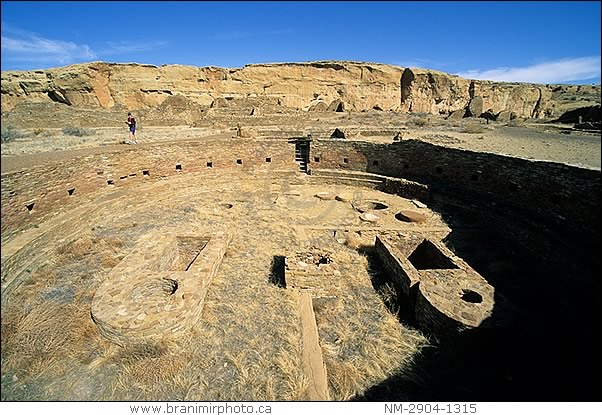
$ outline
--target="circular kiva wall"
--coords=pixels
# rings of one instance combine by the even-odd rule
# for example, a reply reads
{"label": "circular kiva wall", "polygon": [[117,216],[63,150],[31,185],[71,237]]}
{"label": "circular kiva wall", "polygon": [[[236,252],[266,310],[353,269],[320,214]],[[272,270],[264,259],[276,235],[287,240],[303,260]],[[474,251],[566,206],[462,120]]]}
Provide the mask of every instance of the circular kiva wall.
{"label": "circular kiva wall", "polygon": [[200,318],[205,295],[225,252],[231,237],[228,233],[206,230],[198,230],[194,233],[188,225],[185,229],[162,231],[160,235],[154,234],[147,235],[137,244],[137,248],[123,259],[111,272],[96,292],[92,302],[91,313],[92,318],[103,335],[119,345],[145,338],[158,338],[195,326]]}
{"label": "circular kiva wall", "polygon": [[[463,204],[466,199],[491,201],[491,214],[504,219],[512,209],[517,217],[522,213],[546,223],[550,221],[577,230],[599,242],[600,171],[562,165],[445,148],[410,140],[387,145],[335,140],[313,140],[307,155],[307,168],[312,180],[374,187],[386,192],[422,201],[455,198]],[[277,140],[228,139],[138,146],[85,156],[2,175],[2,242],[14,240],[16,232],[41,224],[58,213],[68,211],[74,207],[89,204],[92,210],[95,198],[107,197],[148,180],[162,180],[193,173],[196,180],[206,175],[208,181],[222,172],[239,173],[238,178],[244,180],[245,174],[264,175],[271,178],[297,176],[302,166],[297,160],[296,143]],[[178,330],[199,316],[193,310],[201,310],[202,298],[187,295],[192,288],[177,275],[154,276],[141,271],[134,276],[117,268],[113,277],[100,288],[95,298],[92,315],[103,333],[118,342],[123,341],[122,330],[132,330],[142,336],[152,335],[157,317],[168,330]],[[465,279],[466,285],[449,284],[432,287],[428,284],[437,279],[422,275],[422,288],[416,299],[416,312],[424,317],[422,325],[436,331],[445,331],[450,325],[479,326],[492,306],[493,291],[479,279]],[[10,250],[2,251],[2,281],[17,265],[26,260]],[[385,211],[387,206],[375,200],[365,200],[355,206],[357,210]],[[437,297],[442,291],[445,301],[441,303]]]}
{"label": "circular kiva wall", "polygon": [[[457,196],[496,202],[501,216],[506,216],[504,209],[515,209],[521,216],[529,215],[538,220],[543,218],[589,233],[595,230],[599,238],[600,171],[548,162],[531,161],[503,156],[446,148],[411,140],[386,144],[333,140],[313,140],[307,158],[307,170],[311,175],[325,180],[376,186],[387,192],[422,199],[429,198],[424,185],[441,192],[452,190]],[[295,143],[278,140],[249,140],[241,139],[213,140],[132,147],[50,163],[2,175],[2,234],[4,239],[13,232],[43,221],[51,215],[98,191],[134,186],[142,180],[161,180],[177,174],[198,173],[216,175],[223,170],[272,174],[299,172],[300,166],[295,157]],[[364,172],[380,176],[376,179],[362,175],[355,177],[354,172]],[[409,183],[394,179],[408,179]]]}
{"label": "circular kiva wall", "polygon": [[[441,147],[413,140],[382,144],[353,141],[314,139],[310,144],[305,164],[298,162],[298,145],[292,140],[204,139],[200,141],[125,147],[100,153],[98,148],[90,155],[45,164],[2,175],[1,220],[3,245],[14,238],[19,232],[42,224],[57,214],[90,202],[101,195],[108,197],[149,180],[165,180],[171,177],[192,174],[201,179],[206,176],[208,180],[225,173],[262,175],[267,178],[290,177],[300,174],[300,169],[306,169],[313,181],[374,187],[385,192],[434,204],[443,201],[475,214],[487,214],[487,219],[501,231],[528,241],[527,245],[540,259],[554,261],[560,256],[567,257],[600,245],[600,171],[548,162],[526,160],[485,153],[479,153]],[[13,250],[2,248],[2,278],[19,261]],[[552,238],[542,237],[540,232],[551,226],[565,239],[560,246]],[[27,243],[27,235],[21,235],[22,243]]]}

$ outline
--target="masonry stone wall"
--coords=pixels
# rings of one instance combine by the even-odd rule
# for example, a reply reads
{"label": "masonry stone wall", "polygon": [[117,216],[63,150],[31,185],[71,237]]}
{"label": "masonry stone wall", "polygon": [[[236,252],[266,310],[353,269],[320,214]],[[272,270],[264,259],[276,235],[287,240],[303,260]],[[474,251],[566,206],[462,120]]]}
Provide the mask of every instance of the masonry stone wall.
{"label": "masonry stone wall", "polygon": [[2,175],[1,203],[2,235],[45,220],[60,208],[66,208],[99,190],[110,188],[125,188],[139,184],[144,180],[157,180],[180,174],[198,173],[214,175],[222,171],[233,171],[248,172],[295,171],[299,168],[294,162],[294,145],[281,141],[232,139],[228,140],[205,140],[201,142],[185,142],[176,144],[149,146],[137,146],[121,150],[80,157]]}
{"label": "masonry stone wall", "polygon": [[[503,225],[512,225],[505,217],[529,218],[534,223],[551,221],[599,243],[601,171],[549,162],[527,160],[498,155],[446,148],[413,140],[384,144],[353,141],[317,139],[311,143],[309,164],[312,174],[327,170],[337,170],[341,172],[364,172],[395,178],[378,185],[387,192],[420,199],[454,199],[465,209],[484,207],[493,215],[497,215]],[[102,189],[135,186],[142,180],[157,180],[179,174],[197,173],[213,175],[222,171],[298,171],[298,166],[294,161],[294,144],[278,140],[228,139],[149,146],[137,146],[121,150],[80,157],[2,175],[1,223],[3,239],[13,232],[41,222],[60,209],[65,209]],[[527,239],[538,235],[524,234]]]}
{"label": "masonry stone wall", "polygon": [[362,171],[406,179],[429,185],[431,193],[470,192],[479,199],[491,199],[519,212],[538,218],[544,217],[563,222],[571,221],[569,225],[586,230],[600,229],[600,217],[601,171],[551,162],[520,159],[507,156],[447,148],[412,140],[384,144],[338,140],[316,140],[311,145],[310,164],[311,170],[334,169]]}
{"label": "masonry stone wall", "polygon": [[[375,250],[388,272],[388,276],[395,287],[400,301],[408,303],[418,323],[422,329],[441,339],[449,339],[464,331],[487,327],[487,321],[493,312],[494,304],[494,288],[463,260],[450,251],[441,241],[426,239],[421,235],[406,234],[396,237],[376,235]],[[416,258],[417,254],[423,258]]]}
{"label": "masonry stone wall", "polygon": [[[142,340],[146,338],[159,338],[194,326],[200,319],[206,293],[218,269],[231,238],[230,234],[223,232],[192,231],[180,229],[145,236],[121,262],[113,268],[94,296],[91,308],[91,316],[102,334],[110,340],[121,345]],[[186,252],[182,248],[182,239],[196,240],[196,251]],[[162,255],[149,255],[151,251]]]}

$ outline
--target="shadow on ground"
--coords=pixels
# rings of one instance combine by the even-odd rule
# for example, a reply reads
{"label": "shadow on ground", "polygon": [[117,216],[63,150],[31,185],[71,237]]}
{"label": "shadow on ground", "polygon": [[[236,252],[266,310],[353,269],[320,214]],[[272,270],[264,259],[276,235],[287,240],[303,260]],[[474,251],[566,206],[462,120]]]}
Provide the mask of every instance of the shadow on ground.
{"label": "shadow on ground", "polygon": [[[573,272],[560,265],[562,261],[550,263],[536,257],[521,245],[490,228],[488,224],[458,210],[452,212],[448,211],[446,221],[451,222],[453,231],[446,239],[446,244],[493,285],[496,290],[496,304],[488,325],[494,327],[461,333],[454,339],[433,340],[432,344],[421,352],[410,367],[374,386],[353,400],[358,401],[600,401],[602,388],[599,374],[601,367],[600,349],[600,292],[598,279],[599,259],[581,265],[581,274],[577,279]],[[373,286],[378,291],[389,279],[376,255],[369,250],[364,250],[373,272]],[[400,322],[416,327],[414,318],[401,299],[397,304],[385,304],[399,309]],[[595,254],[599,250],[599,241],[588,247]],[[584,258],[572,258],[577,262]]]}

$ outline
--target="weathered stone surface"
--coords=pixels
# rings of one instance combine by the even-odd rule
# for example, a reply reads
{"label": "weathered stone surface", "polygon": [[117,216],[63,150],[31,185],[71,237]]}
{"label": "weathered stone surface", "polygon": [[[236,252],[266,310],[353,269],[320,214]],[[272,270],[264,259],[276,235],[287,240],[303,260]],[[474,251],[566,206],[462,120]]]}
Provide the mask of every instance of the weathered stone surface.
{"label": "weathered stone surface", "polygon": [[479,117],[483,112],[483,98],[480,96],[475,96],[475,97],[471,99],[468,105],[467,110],[467,115],[471,117]]}
{"label": "weathered stone surface", "polygon": [[[110,340],[121,345],[147,338],[160,338],[169,333],[173,333],[194,326],[200,318],[206,292],[220,264],[232,236],[222,232],[207,233],[206,232],[187,234],[182,231],[172,230],[146,236],[138,245],[139,249],[135,249],[112,270],[96,292],[91,305],[91,316],[102,334]],[[156,256],[145,257],[144,252],[155,252]]]}
{"label": "weathered stone surface", "polygon": [[344,112],[349,105],[345,105],[345,104],[346,103],[339,99],[334,99],[327,108],[327,111],[340,112]]}
{"label": "weathered stone surface", "polygon": [[322,200],[331,200],[335,199],[336,195],[335,193],[331,192],[319,192],[314,196]]}
{"label": "weathered stone surface", "polygon": [[[401,97],[400,111],[425,112],[435,114],[454,114],[454,118],[463,116],[472,98],[476,98],[473,109],[478,117],[483,110],[491,109],[495,114],[505,110],[512,112],[518,117],[548,117],[560,115],[565,107],[576,104],[569,104],[568,94],[580,94],[591,103],[599,103],[600,86],[584,86],[578,91],[576,86],[542,85],[538,84],[498,82],[477,80],[470,80],[441,72],[423,69],[405,68],[401,80]],[[477,101],[482,101],[482,108],[477,108]]]}
{"label": "weathered stone surface", "polygon": [[245,115],[255,114],[265,106],[311,111],[366,111],[377,109],[385,111],[422,112],[434,114],[452,114],[454,119],[463,115],[470,103],[470,112],[478,117],[483,110],[491,109],[495,113],[510,111],[521,117],[557,116],[576,103],[563,96],[570,94],[581,94],[589,100],[581,103],[600,104],[600,86],[584,86],[579,90],[572,86],[543,85],[470,80],[442,72],[373,63],[323,61],[317,62],[270,64],[254,64],[235,69],[176,65],[115,64],[96,62],[37,71],[2,71],[2,112],[13,111],[21,104],[57,104],[81,108],[94,108],[108,110],[161,110],[157,115],[179,119],[198,119],[204,110],[219,108],[245,108]]}
{"label": "weathered stone surface", "polygon": [[334,198],[338,201],[344,202],[347,203],[352,201],[353,197],[353,195],[349,194],[336,194],[338,195]]}
{"label": "weathered stone surface", "polygon": [[385,110],[396,108],[399,104],[399,82],[402,68],[389,65],[353,62],[316,62],[281,64],[257,64],[235,69],[173,65],[112,64],[101,62],[95,62],[39,71],[18,71],[2,72],[2,111],[13,110],[17,104],[27,102],[39,102],[68,101],[74,106],[106,108],[121,107],[134,110],[156,107],[170,97],[181,97],[191,100],[194,104],[206,107],[220,104],[219,99],[227,99],[230,103],[252,98],[264,103],[274,104],[307,110],[313,105],[317,105],[314,110],[340,111],[370,109],[377,104]]}
{"label": "weathered stone surface", "polygon": [[453,121],[461,120],[464,116],[466,112],[464,109],[457,109],[459,110],[452,111],[447,118],[449,120],[455,120]]}
{"label": "weathered stone surface", "polygon": [[360,199],[362,200],[354,200],[352,203],[353,208],[359,212],[362,213],[368,212],[379,211],[383,213],[388,210],[388,205],[382,201],[374,200],[366,200]]}
{"label": "weathered stone surface", "polygon": [[345,139],[346,137],[345,132],[338,128],[336,128],[331,135],[331,138],[340,139]]}
{"label": "weathered stone surface", "polygon": [[508,122],[515,118],[515,114],[510,111],[506,110],[503,110],[498,113],[496,117],[496,121],[504,122]]}
{"label": "weathered stone surface", "polygon": [[426,208],[427,206],[427,205],[418,200],[414,199],[412,199],[412,202],[416,207],[421,208]]}
{"label": "weathered stone surface", "polygon": [[[377,234],[375,247],[377,253],[393,277],[393,282],[399,292],[403,293],[412,304],[418,322],[421,327],[439,337],[448,337],[469,329],[476,329],[486,324],[486,320],[492,315],[494,304],[494,288],[480,275],[465,262],[452,253],[442,242],[426,239],[417,235],[407,234],[400,238],[392,238]],[[417,287],[417,294],[415,300],[410,295],[412,287]],[[419,259],[412,259],[419,250]]]}
{"label": "weathered stone surface", "polygon": [[412,222],[416,223],[425,222],[427,218],[424,214],[417,212],[409,210],[403,210],[399,212],[396,216],[398,219],[407,222]]}
{"label": "weathered stone surface", "polygon": [[374,212],[365,212],[360,215],[360,219],[364,221],[371,222],[377,222],[380,218],[380,216]]}
{"label": "weathered stone surface", "polygon": [[312,250],[301,252],[297,252],[292,255],[285,258],[285,277],[286,287],[302,290],[308,290],[314,296],[333,296],[340,292],[341,287],[339,266],[333,256],[333,252],[324,250],[312,249]]}
{"label": "weathered stone surface", "polygon": [[324,112],[328,110],[328,105],[323,101],[318,101],[318,102],[311,104],[311,105],[308,110],[308,111],[313,112]]}

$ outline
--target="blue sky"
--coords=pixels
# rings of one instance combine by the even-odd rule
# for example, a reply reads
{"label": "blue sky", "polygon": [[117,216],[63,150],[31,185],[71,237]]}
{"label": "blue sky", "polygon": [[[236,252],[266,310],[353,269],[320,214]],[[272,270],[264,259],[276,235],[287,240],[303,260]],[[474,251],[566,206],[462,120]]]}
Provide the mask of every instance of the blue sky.
{"label": "blue sky", "polygon": [[354,60],[435,69],[469,78],[516,82],[600,84],[601,26],[601,1],[574,2],[564,1],[539,2],[477,2],[337,1],[261,2],[91,1],[45,2],[1,1],[1,70],[41,69],[91,61],[132,62],[158,65],[175,64],[237,68],[251,63],[296,62],[323,60]]}

